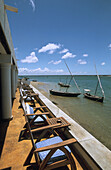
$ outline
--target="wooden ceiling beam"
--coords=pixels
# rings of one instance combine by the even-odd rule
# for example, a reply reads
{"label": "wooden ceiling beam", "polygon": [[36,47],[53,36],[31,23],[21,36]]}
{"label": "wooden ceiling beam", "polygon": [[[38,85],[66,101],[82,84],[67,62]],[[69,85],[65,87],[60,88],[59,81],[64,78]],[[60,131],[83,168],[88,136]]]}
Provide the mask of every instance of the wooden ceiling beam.
{"label": "wooden ceiling beam", "polygon": [[14,12],[16,12],[17,14],[18,10],[18,9],[14,7],[8,5],[4,5],[4,9]]}

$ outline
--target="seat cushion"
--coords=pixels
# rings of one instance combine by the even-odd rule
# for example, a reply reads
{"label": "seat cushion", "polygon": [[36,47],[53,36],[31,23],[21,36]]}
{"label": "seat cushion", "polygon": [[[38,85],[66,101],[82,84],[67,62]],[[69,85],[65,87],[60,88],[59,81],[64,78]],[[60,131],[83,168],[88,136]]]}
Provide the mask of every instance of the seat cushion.
{"label": "seat cushion", "polygon": [[[50,138],[36,143],[36,147],[39,148],[47,146],[61,142],[62,142],[62,140],[59,136],[55,136],[57,137]],[[48,164],[50,164],[63,159],[67,157],[66,156],[64,152],[63,152],[59,149],[58,148],[54,154],[53,154],[48,162]],[[51,150],[46,150],[48,151],[43,151],[38,153],[41,160],[42,162],[44,160],[47,155],[50,151]],[[71,152],[70,148],[67,146],[65,146],[66,149],[70,152]]]}
{"label": "seat cushion", "polygon": [[[34,112],[32,107],[27,103],[26,104],[27,114],[33,114]],[[39,115],[34,121],[35,122],[39,122],[44,121]],[[27,117],[30,119],[32,119],[36,116],[34,115],[30,116]],[[46,119],[46,115],[43,115],[45,119]]]}
{"label": "seat cushion", "polygon": [[[27,102],[26,104],[27,114],[33,114],[34,112],[32,106],[31,108]],[[33,115],[28,117],[30,119],[32,119],[36,116]]]}
{"label": "seat cushion", "polygon": [[23,90],[23,88],[20,92],[22,93],[23,99],[27,102],[29,102],[33,100],[34,102],[34,97],[29,97],[31,96],[27,97],[27,93],[25,93],[29,90]]}
{"label": "seat cushion", "polygon": [[[43,122],[44,120],[43,121],[42,117],[38,116],[34,121],[35,123],[39,122]],[[44,115],[43,116],[46,120],[46,115]]]}
{"label": "seat cushion", "polygon": [[30,101],[29,102],[33,100],[34,102],[34,98],[32,97],[33,98],[29,97],[26,96],[28,95],[24,96],[24,98],[26,101],[26,102]]}

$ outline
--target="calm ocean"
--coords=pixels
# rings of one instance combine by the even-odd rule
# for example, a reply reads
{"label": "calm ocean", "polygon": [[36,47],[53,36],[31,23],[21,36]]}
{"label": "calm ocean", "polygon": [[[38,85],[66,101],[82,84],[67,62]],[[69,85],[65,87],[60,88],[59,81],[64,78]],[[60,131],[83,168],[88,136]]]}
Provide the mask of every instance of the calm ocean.
{"label": "calm ocean", "polygon": [[[58,106],[59,107],[73,119],[77,122],[94,136],[100,141],[107,147],[111,150],[111,76],[102,76],[100,77],[101,81],[105,94],[105,99],[103,103],[92,101],[83,97],[83,89],[88,88],[90,89],[93,94],[96,88],[97,82],[97,77],[95,76],[75,76],[75,78],[80,89],[82,94],[78,97],[67,97],[53,96],[49,94],[49,90],[52,89],[64,91],[66,91],[66,88],[63,88],[58,85],[59,80],[60,81],[65,83],[70,81],[71,76],[65,76],[67,75],[62,76],[60,75],[48,76],[44,75],[46,76],[25,76],[28,77],[30,81],[32,80],[36,80],[39,82],[44,82],[42,83],[34,86],[36,87],[47,97],[53,102],[57,104]],[[71,92],[77,91],[77,89],[72,79],[71,83],[71,87],[67,90]],[[99,87],[96,95],[101,95],[101,91]],[[19,76],[20,79],[23,76]],[[34,84],[36,84],[35,81]]]}

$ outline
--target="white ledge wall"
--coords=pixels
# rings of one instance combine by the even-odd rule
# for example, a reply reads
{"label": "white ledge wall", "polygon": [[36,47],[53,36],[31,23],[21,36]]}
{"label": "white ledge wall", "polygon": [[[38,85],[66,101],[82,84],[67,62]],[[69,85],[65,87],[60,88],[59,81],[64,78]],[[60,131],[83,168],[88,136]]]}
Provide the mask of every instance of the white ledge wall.
{"label": "white ledge wall", "polygon": [[76,122],[60,109],[55,105],[48,99],[35,88],[31,85],[30,86],[32,89],[33,87],[34,92],[39,94],[40,99],[44,102],[44,103],[51,111],[56,117],[61,117],[59,116],[65,117],[66,120],[71,123],[70,129],[70,133],[76,138],[79,143],[87,152],[95,161],[102,169],[107,170],[111,170],[111,151],[100,142],[93,136],[82,127]]}

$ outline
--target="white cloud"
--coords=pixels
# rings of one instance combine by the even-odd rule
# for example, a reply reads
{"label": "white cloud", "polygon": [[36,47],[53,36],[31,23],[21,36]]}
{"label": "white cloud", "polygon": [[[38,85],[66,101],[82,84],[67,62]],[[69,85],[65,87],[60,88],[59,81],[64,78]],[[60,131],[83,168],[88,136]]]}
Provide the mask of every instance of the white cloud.
{"label": "white cloud", "polygon": [[73,58],[77,56],[72,54],[73,53],[67,52],[66,54],[62,56],[62,59],[71,58]]}
{"label": "white cloud", "polygon": [[87,64],[87,62],[80,59],[78,61],[79,64]]}
{"label": "white cloud", "polygon": [[58,70],[59,69],[55,70],[51,70],[45,67],[44,69],[39,68],[35,69],[21,68],[17,69],[19,70],[19,75],[30,74],[28,75],[42,74],[50,74],[63,73],[63,70],[62,69]]}
{"label": "white cloud", "polygon": [[40,68],[34,69],[22,68],[17,69],[19,70],[19,74],[26,74],[24,73],[31,74],[36,73],[49,72],[49,69],[48,68],[44,68],[43,70]]}
{"label": "white cloud", "polygon": [[49,43],[45,46],[44,46],[40,49],[39,49],[38,53],[45,52],[49,51],[49,54],[51,54],[55,52],[55,50],[60,49],[61,45],[59,43],[58,45],[53,43]]}
{"label": "white cloud", "polygon": [[105,65],[105,62],[102,62],[101,64],[102,66]]}
{"label": "white cloud", "polygon": [[62,54],[65,53],[69,51],[68,49],[64,49],[58,53]]}
{"label": "white cloud", "polygon": [[61,60],[56,61],[52,60],[49,62],[48,63],[48,64],[52,64],[51,63],[56,65],[62,62],[61,61]]}
{"label": "white cloud", "polygon": [[56,70],[56,73],[63,73],[64,72],[61,68],[60,70]]}
{"label": "white cloud", "polygon": [[49,54],[53,54],[55,50],[51,50],[50,49]]}
{"label": "white cloud", "polygon": [[83,57],[88,57],[88,54],[83,54]]}
{"label": "white cloud", "polygon": [[18,68],[19,73],[28,72],[28,69],[26,68]]}
{"label": "white cloud", "polygon": [[14,47],[14,51],[17,51],[18,50],[17,46],[15,49]]}
{"label": "white cloud", "polygon": [[61,63],[61,60],[59,60],[52,63],[55,64],[55,65]]}
{"label": "white cloud", "polygon": [[53,60],[52,60],[47,63],[50,64],[54,62]]}
{"label": "white cloud", "polygon": [[31,5],[33,9],[34,12],[35,10],[35,0],[29,0]]}
{"label": "white cloud", "polygon": [[110,51],[111,49],[111,45],[110,43],[108,47],[109,49]]}
{"label": "white cloud", "polygon": [[34,63],[38,62],[38,58],[36,57],[35,52],[31,52],[30,56],[28,56],[24,59],[21,60],[22,63]]}

